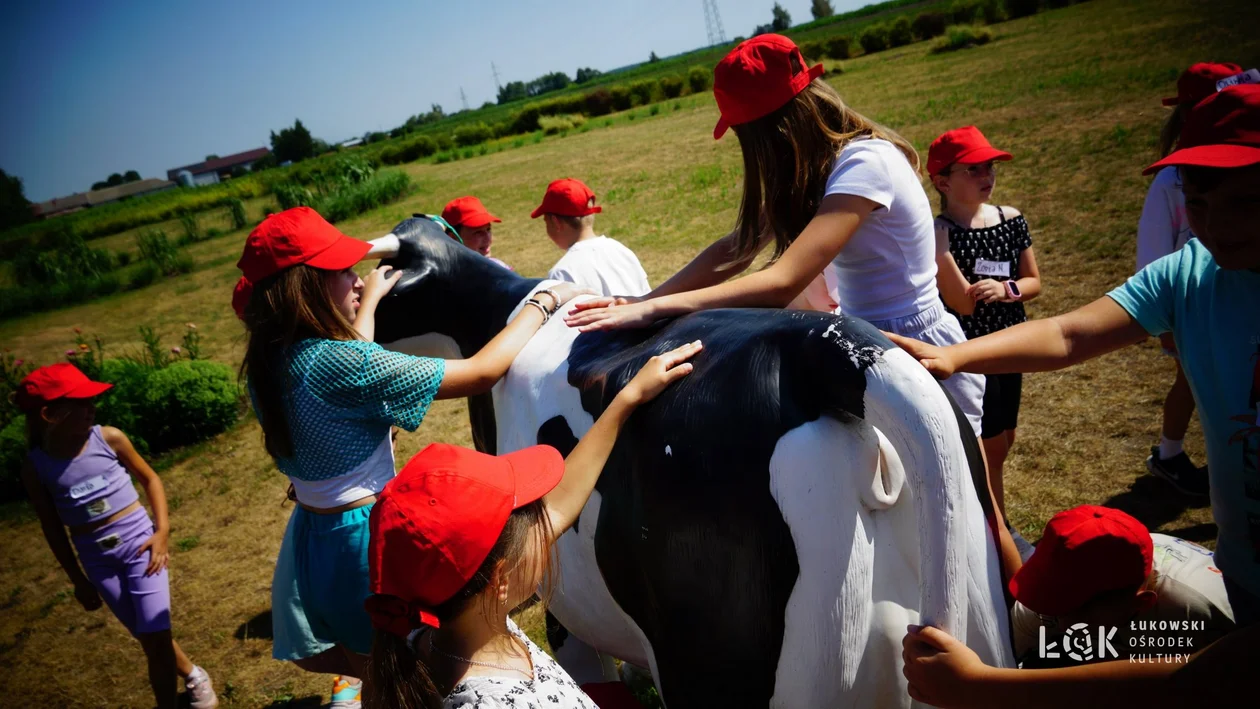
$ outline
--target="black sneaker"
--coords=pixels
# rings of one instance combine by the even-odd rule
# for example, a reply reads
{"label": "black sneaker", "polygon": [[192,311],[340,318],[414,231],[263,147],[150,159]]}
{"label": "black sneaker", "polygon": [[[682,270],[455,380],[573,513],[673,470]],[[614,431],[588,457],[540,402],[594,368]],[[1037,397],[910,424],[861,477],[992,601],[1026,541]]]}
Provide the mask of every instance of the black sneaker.
{"label": "black sneaker", "polygon": [[1160,459],[1158,446],[1152,446],[1151,455],[1145,462],[1150,473],[1165,480],[1182,494],[1195,497],[1207,497],[1209,493],[1208,469],[1195,466],[1184,452],[1178,454],[1168,459]]}

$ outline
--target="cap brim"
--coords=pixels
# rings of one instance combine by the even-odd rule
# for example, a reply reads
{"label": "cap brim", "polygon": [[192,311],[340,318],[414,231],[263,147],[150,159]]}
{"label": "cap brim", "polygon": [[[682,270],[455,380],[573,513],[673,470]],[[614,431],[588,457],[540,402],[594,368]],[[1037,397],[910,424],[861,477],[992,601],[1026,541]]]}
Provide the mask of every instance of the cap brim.
{"label": "cap brim", "polygon": [[715,127],[713,134],[714,140],[719,139],[727,132],[729,125],[725,118],[720,117]]}
{"label": "cap brim", "polygon": [[564,459],[556,449],[550,446],[538,445],[500,456],[504,460],[510,464],[513,470],[516,484],[514,510],[541,498],[557,486],[564,474],[565,464]]}
{"label": "cap brim", "polygon": [[326,249],[307,260],[305,264],[315,268],[326,270],[340,270],[354,266],[366,256],[371,247],[370,243],[342,235],[343,236]]}
{"label": "cap brim", "polygon": [[1081,607],[1086,599],[1077,597],[1069,590],[1054,583],[1056,578],[1063,579],[1062,573],[1054,568],[1050,553],[1038,555],[1035,551],[1027,562],[1017,571],[1010,581],[1008,587],[1013,597],[1032,611],[1044,615],[1060,616]]}
{"label": "cap brim", "polygon": [[1194,147],[1175,151],[1163,159],[1149,166],[1142,172],[1145,176],[1169,166],[1189,166],[1223,168],[1225,169],[1246,167],[1260,163],[1260,147],[1229,144],[1214,144]]}
{"label": "cap brim", "polygon": [[543,214],[543,205],[541,205],[531,212],[531,219],[537,218]]}
{"label": "cap brim", "polygon": [[501,219],[493,215],[487,214],[476,217],[454,226],[464,226],[475,229],[480,228],[492,223],[502,223]]}
{"label": "cap brim", "polygon": [[101,382],[90,381],[65,394],[61,398],[74,399],[88,399],[99,395],[112,388],[113,384]]}
{"label": "cap brim", "polygon": [[1013,159],[1012,154],[990,147],[981,147],[961,154],[952,164],[977,164],[992,161],[1008,161]]}

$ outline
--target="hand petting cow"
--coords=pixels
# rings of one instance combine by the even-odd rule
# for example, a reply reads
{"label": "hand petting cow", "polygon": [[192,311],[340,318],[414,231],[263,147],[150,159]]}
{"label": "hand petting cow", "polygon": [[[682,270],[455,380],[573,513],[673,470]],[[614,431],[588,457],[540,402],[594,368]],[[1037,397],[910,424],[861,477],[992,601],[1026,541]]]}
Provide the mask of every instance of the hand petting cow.
{"label": "hand petting cow", "polygon": [[[501,454],[544,442],[566,453],[648,358],[697,339],[706,344],[692,372],[630,418],[578,523],[558,541],[559,575],[549,609],[570,634],[557,655],[579,682],[600,681],[598,663],[579,661],[593,649],[651,669],[662,699],[671,707],[815,707],[911,705],[901,671],[901,640],[908,624],[936,624],[966,644],[991,666],[1013,665],[997,554],[976,489],[985,480],[976,440],[958,408],[925,369],[862,320],[789,310],[734,309],[699,312],[648,328],[580,334],[557,319],[544,324],[491,393],[470,405],[474,440],[480,450]],[[545,282],[523,278],[454,242],[432,220],[413,217],[374,242],[370,253],[404,274],[377,310],[376,340],[387,347],[416,354],[469,355],[489,341]]]}

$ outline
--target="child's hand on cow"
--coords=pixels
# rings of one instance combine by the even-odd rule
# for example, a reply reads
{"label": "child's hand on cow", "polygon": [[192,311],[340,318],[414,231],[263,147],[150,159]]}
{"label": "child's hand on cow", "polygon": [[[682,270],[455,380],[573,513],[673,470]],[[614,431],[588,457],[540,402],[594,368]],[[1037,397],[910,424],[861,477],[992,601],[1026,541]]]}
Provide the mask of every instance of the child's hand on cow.
{"label": "child's hand on cow", "polygon": [[595,309],[626,305],[642,302],[645,298],[633,296],[605,296],[575,304],[568,314],[571,316],[583,311]]}
{"label": "child's hand on cow", "polygon": [[694,366],[686,361],[704,349],[702,343],[697,340],[660,355],[652,357],[618,395],[623,402],[631,406],[638,406],[655,398],[671,383],[689,374]]}
{"label": "child's hand on cow", "polygon": [[936,378],[942,380],[952,376],[957,368],[956,364],[949,355],[948,349],[929,344],[915,339],[906,337],[889,332],[883,332],[892,342],[912,356]]}
{"label": "child's hand on cow", "polygon": [[903,640],[903,673],[908,681],[908,693],[913,700],[942,708],[974,706],[975,683],[982,681],[985,673],[989,669],[971,649],[942,630],[929,626],[910,626]]}
{"label": "child's hand on cow", "polygon": [[391,290],[401,277],[402,271],[394,268],[387,277],[386,272],[392,269],[387,266],[379,266],[368,273],[364,278],[364,285],[361,297],[361,304],[377,303]]}
{"label": "child's hand on cow", "polygon": [[648,301],[622,305],[612,304],[601,308],[595,307],[566,315],[565,322],[570,327],[576,327],[582,332],[588,332],[613,329],[647,327],[660,318],[652,304]]}

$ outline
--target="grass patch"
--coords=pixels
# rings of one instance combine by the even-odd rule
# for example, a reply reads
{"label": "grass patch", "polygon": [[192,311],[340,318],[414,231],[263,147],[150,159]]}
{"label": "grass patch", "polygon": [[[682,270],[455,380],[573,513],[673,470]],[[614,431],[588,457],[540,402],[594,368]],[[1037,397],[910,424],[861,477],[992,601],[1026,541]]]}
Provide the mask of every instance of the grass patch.
{"label": "grass patch", "polygon": [[199,536],[193,536],[185,537],[180,539],[175,542],[176,549],[181,552],[188,552],[200,545],[201,541]]}

